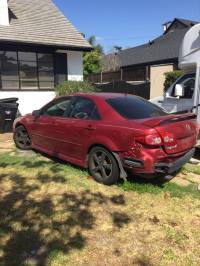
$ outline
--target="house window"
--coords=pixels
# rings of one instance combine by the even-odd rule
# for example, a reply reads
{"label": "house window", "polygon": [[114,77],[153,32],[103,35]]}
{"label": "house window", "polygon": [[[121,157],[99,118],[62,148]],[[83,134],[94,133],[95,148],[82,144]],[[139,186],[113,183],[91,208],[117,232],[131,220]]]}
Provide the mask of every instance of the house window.
{"label": "house window", "polygon": [[37,68],[37,60],[36,53],[18,52],[19,67],[20,71],[19,70],[20,79],[20,83],[21,89],[38,89],[38,85]]}
{"label": "house window", "polygon": [[38,53],[38,67],[39,87],[42,89],[54,88],[54,73],[53,60],[53,56],[50,54],[44,54]]}
{"label": "house window", "polygon": [[0,79],[0,88],[8,90],[12,90],[14,88],[19,89],[19,73],[18,69],[17,52],[14,52],[0,51],[0,74],[1,72]]}
{"label": "house window", "polygon": [[53,54],[49,54],[29,52],[20,52],[0,51],[0,87],[4,90],[35,90],[39,89],[46,90],[54,88],[54,67]]}

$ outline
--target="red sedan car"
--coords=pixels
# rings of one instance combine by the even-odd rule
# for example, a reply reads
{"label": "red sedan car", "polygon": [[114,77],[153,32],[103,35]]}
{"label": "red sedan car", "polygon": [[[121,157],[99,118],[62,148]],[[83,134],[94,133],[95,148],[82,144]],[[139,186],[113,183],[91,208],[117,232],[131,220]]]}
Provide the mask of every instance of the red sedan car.
{"label": "red sedan car", "polygon": [[103,93],[92,93],[88,94],[76,94],[57,98],[39,110],[16,120],[14,124],[14,140],[18,148],[23,149],[35,149],[82,167],[89,168],[90,173],[96,181],[109,185],[115,183],[120,177],[125,179],[127,175],[127,169],[131,170],[133,174],[142,175],[148,177],[157,174],[161,174],[168,175],[175,172],[193,156],[197,139],[197,129],[196,116],[193,114],[170,115],[155,105],[139,97],[121,94]]}

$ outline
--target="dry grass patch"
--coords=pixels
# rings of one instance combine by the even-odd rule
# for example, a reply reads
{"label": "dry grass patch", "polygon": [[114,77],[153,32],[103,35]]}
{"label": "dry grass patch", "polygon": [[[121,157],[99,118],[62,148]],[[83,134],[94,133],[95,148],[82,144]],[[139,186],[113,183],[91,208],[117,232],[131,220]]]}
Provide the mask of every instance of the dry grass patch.
{"label": "dry grass patch", "polygon": [[194,187],[182,187],[171,182],[160,187],[153,184],[147,184],[138,182],[128,183],[110,187],[100,185],[88,178],[88,173],[77,168],[52,161],[38,155],[27,157],[5,154],[0,156],[0,218],[0,265],[92,265],[126,266],[131,265],[200,265],[200,256],[199,252],[200,240],[200,197]]}

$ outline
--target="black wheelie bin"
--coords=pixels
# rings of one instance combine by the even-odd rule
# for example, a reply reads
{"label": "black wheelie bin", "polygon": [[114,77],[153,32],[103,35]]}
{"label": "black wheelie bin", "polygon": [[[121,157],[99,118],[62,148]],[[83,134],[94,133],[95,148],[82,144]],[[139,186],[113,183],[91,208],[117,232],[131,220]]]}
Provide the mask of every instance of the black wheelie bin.
{"label": "black wheelie bin", "polygon": [[5,99],[0,99],[0,133],[3,133],[12,132],[13,128],[13,123],[17,115],[18,109],[18,104],[19,106],[18,102],[17,104],[18,98],[9,98]]}

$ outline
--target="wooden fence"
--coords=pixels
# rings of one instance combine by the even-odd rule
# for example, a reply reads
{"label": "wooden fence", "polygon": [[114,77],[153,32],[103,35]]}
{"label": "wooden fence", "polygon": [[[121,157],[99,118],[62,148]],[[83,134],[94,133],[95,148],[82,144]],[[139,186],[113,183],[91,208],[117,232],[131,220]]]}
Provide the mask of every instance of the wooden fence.
{"label": "wooden fence", "polygon": [[124,68],[117,71],[105,72],[98,73],[96,74],[92,74],[87,77],[88,80],[94,83],[100,83],[116,81],[144,81],[148,79],[147,74],[148,74],[147,71],[146,67],[126,67],[128,68]]}
{"label": "wooden fence", "polygon": [[112,82],[96,84],[95,85],[97,89],[97,91],[102,92],[107,92],[122,93],[136,95],[142,97],[146,99],[150,99],[150,83],[148,82],[141,83],[139,84],[135,84],[124,81],[114,81]]}

